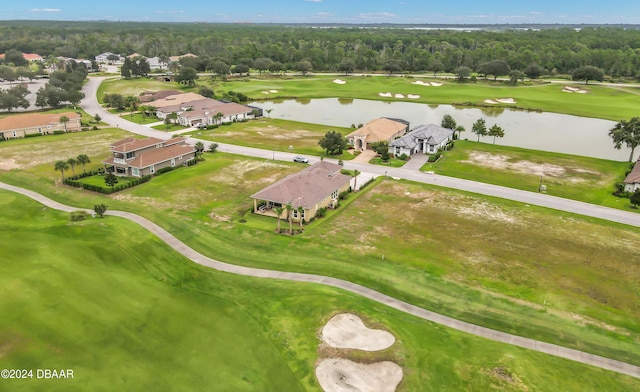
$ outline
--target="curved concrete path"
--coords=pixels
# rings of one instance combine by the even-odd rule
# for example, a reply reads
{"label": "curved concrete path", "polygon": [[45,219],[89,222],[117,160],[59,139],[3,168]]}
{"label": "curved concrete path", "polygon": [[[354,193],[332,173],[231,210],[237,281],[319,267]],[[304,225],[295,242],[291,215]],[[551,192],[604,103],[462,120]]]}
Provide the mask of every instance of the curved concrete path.
{"label": "curved concrete path", "polygon": [[[132,213],[114,210],[108,211],[106,215],[121,217],[135,222],[155,235],[176,251],[194,262],[207,267],[226,272],[240,275],[253,277],[320,284],[333,287],[357,294],[369,299],[423,319],[429,321],[480,337],[525,348],[613,371],[634,377],[640,378],[640,367],[623,362],[584,352],[491,329],[458,320],[412,305],[363,286],[347,281],[335,278],[312,274],[296,273],[245,267],[226,263],[215,260],[201,254],[192,249],[161,227],[145,218]],[[59,203],[35,192],[0,182],[0,188],[27,196],[48,207],[67,212],[75,211],[80,209]]]}

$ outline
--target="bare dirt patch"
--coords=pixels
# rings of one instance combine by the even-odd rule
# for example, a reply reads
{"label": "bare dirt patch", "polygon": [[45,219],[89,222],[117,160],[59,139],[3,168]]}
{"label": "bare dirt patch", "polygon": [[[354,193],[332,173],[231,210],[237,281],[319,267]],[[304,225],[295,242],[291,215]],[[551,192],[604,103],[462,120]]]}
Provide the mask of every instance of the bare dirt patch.
{"label": "bare dirt patch", "polygon": [[20,169],[20,165],[16,163],[15,159],[4,159],[0,160],[0,170],[7,170]]}
{"label": "bare dirt patch", "polygon": [[363,364],[340,358],[328,358],[320,361],[316,369],[316,376],[322,388],[326,392],[351,392],[355,391],[364,392],[394,392],[402,379],[403,375],[402,368],[393,362],[387,361],[379,362],[371,364]]}
{"label": "bare dirt patch", "polygon": [[520,173],[540,176],[561,177],[566,174],[566,170],[564,167],[548,163],[536,163],[524,160],[515,162],[509,162],[510,157],[503,155],[498,155],[485,152],[472,151],[469,155],[469,159],[461,162],[501,170],[510,170]]}
{"label": "bare dirt patch", "polygon": [[375,329],[371,329],[365,326],[361,319],[356,314],[343,313],[335,316],[328,321],[322,331],[322,337],[325,343],[332,347],[347,349],[355,349],[367,351],[376,351],[385,349],[393,345],[395,341],[395,337],[390,333],[386,331]]}

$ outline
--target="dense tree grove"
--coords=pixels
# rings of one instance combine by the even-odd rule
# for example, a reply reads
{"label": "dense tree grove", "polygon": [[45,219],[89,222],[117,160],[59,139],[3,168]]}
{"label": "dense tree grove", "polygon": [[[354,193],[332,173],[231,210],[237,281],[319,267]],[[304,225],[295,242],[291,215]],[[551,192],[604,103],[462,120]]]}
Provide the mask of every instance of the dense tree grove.
{"label": "dense tree grove", "polygon": [[261,71],[278,70],[364,72],[374,71],[399,72],[452,72],[462,66],[494,76],[493,72],[509,74],[508,70],[519,70],[534,78],[544,74],[569,74],[583,66],[594,66],[614,77],[636,77],[640,66],[640,30],[630,27],[625,28],[609,26],[574,28],[549,28],[537,30],[518,30],[514,29],[465,31],[386,28],[369,29],[342,27],[322,29],[305,26],[281,26],[216,24],[108,23],[24,21],[7,21],[0,24],[0,54],[12,50],[38,53],[43,56],[63,56],[77,58],[89,58],[106,51],[127,55],[136,52],[149,57],[195,53],[199,58],[183,59],[183,65],[201,71],[216,68],[216,72],[227,70],[221,63],[228,65],[233,73],[245,73],[250,65]]}

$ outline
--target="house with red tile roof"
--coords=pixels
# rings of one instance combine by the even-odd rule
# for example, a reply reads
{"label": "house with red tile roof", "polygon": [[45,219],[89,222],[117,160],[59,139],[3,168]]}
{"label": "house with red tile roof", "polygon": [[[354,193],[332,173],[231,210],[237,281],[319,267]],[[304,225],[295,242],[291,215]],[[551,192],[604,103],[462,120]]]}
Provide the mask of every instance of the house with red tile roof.
{"label": "house with red tile roof", "polygon": [[[51,134],[55,131],[73,132],[81,130],[81,115],[74,112],[66,112],[64,113],[33,113],[10,115],[0,118],[0,139],[5,139],[22,138],[28,135],[35,134],[40,134],[42,135]],[[68,121],[62,123],[60,120],[63,116],[67,117]]]}
{"label": "house with red tile roof", "polygon": [[[22,53],[23,58],[28,61],[31,62],[39,61],[43,61],[42,55],[41,57],[40,55],[33,53]],[[1,55],[0,53],[0,59],[4,59],[5,55],[3,52]]]}
{"label": "house with red tile roof", "polygon": [[[350,189],[351,177],[341,173],[341,166],[330,162],[322,161],[314,164],[297,173],[288,176],[256,193],[251,196],[254,200],[254,213],[268,216],[277,217],[276,208],[285,208],[280,217],[288,220],[288,213],[292,214],[292,221],[309,221],[316,216],[317,212],[322,208],[337,208],[339,194]],[[294,208],[287,213],[285,206],[289,204]],[[302,213],[297,212],[298,207],[302,207]]]}
{"label": "house with red tile roof", "polygon": [[162,168],[184,165],[189,161],[195,159],[196,148],[186,144],[186,138],[180,137],[167,140],[152,138],[137,139],[132,137],[129,137],[111,144],[112,157],[101,162],[105,165],[105,170],[113,173],[119,176],[136,177],[141,177],[147,175],[152,175]]}

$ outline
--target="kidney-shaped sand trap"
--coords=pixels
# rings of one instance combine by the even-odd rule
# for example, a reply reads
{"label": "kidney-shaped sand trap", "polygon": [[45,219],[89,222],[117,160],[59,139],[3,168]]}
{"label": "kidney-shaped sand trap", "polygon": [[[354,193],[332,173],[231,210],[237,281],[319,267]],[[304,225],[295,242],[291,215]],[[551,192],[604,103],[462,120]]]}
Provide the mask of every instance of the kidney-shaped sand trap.
{"label": "kidney-shaped sand trap", "polygon": [[394,344],[395,338],[392,334],[386,331],[367,328],[359,317],[353,314],[343,313],[335,316],[329,320],[322,330],[322,337],[326,344],[332,347],[347,349],[356,349],[368,351],[384,350]]}
{"label": "kidney-shaped sand trap", "polygon": [[403,375],[402,368],[393,362],[387,361],[379,362],[371,364],[363,364],[350,361],[345,359],[332,358],[322,360],[316,368],[316,376],[322,388],[325,392],[340,392],[347,391],[352,392],[356,391],[363,392],[394,392],[397,386],[402,379]]}

